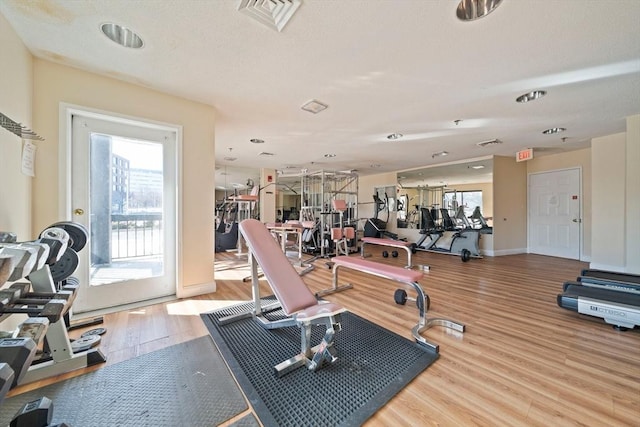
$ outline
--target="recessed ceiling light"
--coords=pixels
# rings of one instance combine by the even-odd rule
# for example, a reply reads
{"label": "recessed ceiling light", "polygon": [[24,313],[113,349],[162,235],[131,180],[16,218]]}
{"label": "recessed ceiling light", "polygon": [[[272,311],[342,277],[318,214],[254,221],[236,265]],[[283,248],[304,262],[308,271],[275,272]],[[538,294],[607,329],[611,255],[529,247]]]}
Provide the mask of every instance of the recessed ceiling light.
{"label": "recessed ceiling light", "polygon": [[475,165],[470,167],[473,169],[477,169],[476,170],[485,168],[485,166],[483,165]]}
{"label": "recessed ceiling light", "polygon": [[461,0],[456,10],[456,14],[459,19],[465,21],[470,21],[484,17],[490,13],[498,7],[502,0]]}
{"label": "recessed ceiling light", "polygon": [[566,128],[558,127],[557,128],[553,128],[547,129],[542,132],[544,134],[554,134],[562,132],[566,130]]}
{"label": "recessed ceiling light", "polygon": [[238,159],[234,157],[233,157],[224,157],[223,159],[227,161],[234,161]]}
{"label": "recessed ceiling light", "polygon": [[336,154],[330,153],[326,154],[324,154],[324,157],[327,158],[331,158],[336,157]]}
{"label": "recessed ceiling light", "polygon": [[432,154],[432,158],[440,157],[445,156],[447,156],[449,153],[446,151],[441,151]]}
{"label": "recessed ceiling light", "polygon": [[311,100],[304,104],[301,108],[306,111],[316,114],[328,108],[328,105],[316,100]]}
{"label": "recessed ceiling light", "polygon": [[251,141],[249,142],[256,144],[261,144],[265,142],[265,141],[261,139],[254,138],[249,140]]}
{"label": "recessed ceiling light", "polygon": [[534,100],[538,99],[546,95],[547,92],[543,90],[536,90],[522,95],[517,98],[516,97],[516,102],[521,103],[525,103]]}
{"label": "recessed ceiling light", "polygon": [[144,44],[143,40],[133,31],[128,28],[112,23],[103,23],[101,27],[102,32],[111,40],[120,45],[129,48],[136,48],[134,49],[142,48]]}
{"label": "recessed ceiling light", "polygon": [[403,137],[403,134],[397,133],[393,133],[389,135],[388,134],[387,139],[391,140],[395,140],[399,139]]}

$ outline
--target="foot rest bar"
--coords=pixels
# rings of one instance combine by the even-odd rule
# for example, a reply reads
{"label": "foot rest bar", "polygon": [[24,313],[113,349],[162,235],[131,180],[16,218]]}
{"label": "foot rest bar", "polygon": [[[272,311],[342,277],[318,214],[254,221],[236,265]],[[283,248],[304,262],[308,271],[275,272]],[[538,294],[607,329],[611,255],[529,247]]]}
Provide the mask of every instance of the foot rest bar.
{"label": "foot rest bar", "polygon": [[426,298],[425,294],[421,286],[418,282],[424,276],[422,272],[353,257],[342,256],[333,258],[334,265],[333,270],[333,288],[320,292],[327,293],[335,292],[352,287],[350,284],[338,286],[338,271],[340,267],[346,267],[351,269],[383,278],[396,281],[410,286],[416,291],[418,300],[422,300],[422,304],[418,304],[419,310],[419,323],[412,328],[412,335],[417,342],[426,346],[437,352],[439,351],[439,346],[422,337],[421,333],[434,326],[440,326],[448,328],[458,332],[464,332],[465,328],[463,324],[450,320],[441,318],[427,319],[426,313],[427,309]]}
{"label": "foot rest bar", "polygon": [[[218,319],[219,324],[222,326],[244,319],[252,317],[256,315],[255,309],[253,310],[222,317]],[[281,308],[280,302],[275,302],[262,307],[261,308],[261,312],[264,313],[277,310]]]}
{"label": "foot rest bar", "polygon": [[425,325],[418,324],[412,328],[412,335],[417,342],[430,348],[437,353],[439,352],[439,345],[431,342],[426,339],[421,334],[433,326],[440,326],[448,328],[461,333],[465,331],[465,325],[446,319],[438,318],[428,319]]}

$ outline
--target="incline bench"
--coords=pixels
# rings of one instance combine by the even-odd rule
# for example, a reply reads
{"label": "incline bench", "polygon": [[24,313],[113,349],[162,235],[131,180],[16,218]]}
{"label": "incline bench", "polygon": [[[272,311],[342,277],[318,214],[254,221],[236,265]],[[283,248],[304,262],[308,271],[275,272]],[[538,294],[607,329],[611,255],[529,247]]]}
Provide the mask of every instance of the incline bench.
{"label": "incline bench", "polygon": [[423,272],[366,260],[361,258],[344,256],[332,257],[333,267],[333,288],[317,293],[316,295],[323,295],[347,289],[352,288],[351,284],[338,286],[338,270],[343,267],[373,275],[379,277],[403,283],[413,287],[417,294],[417,299],[422,302],[417,304],[419,311],[419,321],[417,325],[412,328],[412,334],[414,338],[418,343],[429,347],[438,353],[439,347],[437,344],[431,343],[421,336],[421,333],[433,326],[441,326],[452,329],[459,332],[464,332],[465,325],[446,319],[438,318],[426,319],[426,313],[427,309],[426,298],[423,290],[418,281],[423,278],[424,274]]}
{"label": "incline bench", "polygon": [[[255,317],[266,330],[294,326],[301,328],[301,353],[275,366],[276,373],[281,376],[304,365],[310,370],[317,370],[326,362],[332,363],[337,360],[336,351],[333,347],[334,332],[341,330],[340,314],[347,310],[338,304],[327,302],[319,302],[303,281],[265,225],[256,219],[246,219],[240,223],[239,228],[249,248],[254,308],[252,312],[229,316],[219,319],[219,324],[224,325],[243,318]],[[279,302],[266,308],[261,306],[259,284],[258,263]],[[326,331],[321,343],[312,348],[310,343],[311,337],[311,329],[312,325],[325,325]],[[288,317],[281,320],[270,321],[263,316],[264,312],[281,308]]]}

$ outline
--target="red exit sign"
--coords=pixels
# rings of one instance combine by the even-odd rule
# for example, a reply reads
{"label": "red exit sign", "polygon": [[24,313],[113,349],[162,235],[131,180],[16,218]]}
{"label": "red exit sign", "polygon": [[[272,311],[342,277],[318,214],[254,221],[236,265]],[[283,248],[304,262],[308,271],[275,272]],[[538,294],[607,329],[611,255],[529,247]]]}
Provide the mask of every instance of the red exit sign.
{"label": "red exit sign", "polygon": [[534,149],[530,148],[529,149],[523,150],[516,153],[516,161],[518,162],[525,161],[529,160],[533,158],[533,150]]}

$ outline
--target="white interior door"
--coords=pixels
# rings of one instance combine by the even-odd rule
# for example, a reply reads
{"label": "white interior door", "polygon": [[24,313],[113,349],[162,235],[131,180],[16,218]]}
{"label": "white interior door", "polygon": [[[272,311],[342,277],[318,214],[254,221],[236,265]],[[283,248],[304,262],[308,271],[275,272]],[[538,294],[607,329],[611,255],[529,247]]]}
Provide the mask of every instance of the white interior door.
{"label": "white interior door", "polygon": [[79,265],[75,274],[82,284],[73,308],[76,313],[112,307],[175,294],[176,290],[176,131],[147,124],[105,120],[74,115],[72,119],[71,166],[71,207],[73,211],[73,220],[82,224],[90,231],[89,243],[79,254]]}
{"label": "white interior door", "polygon": [[580,259],[581,222],[581,198],[580,169],[568,169],[529,175],[528,203],[529,207],[528,230],[529,252],[539,254],[574,259]]}

